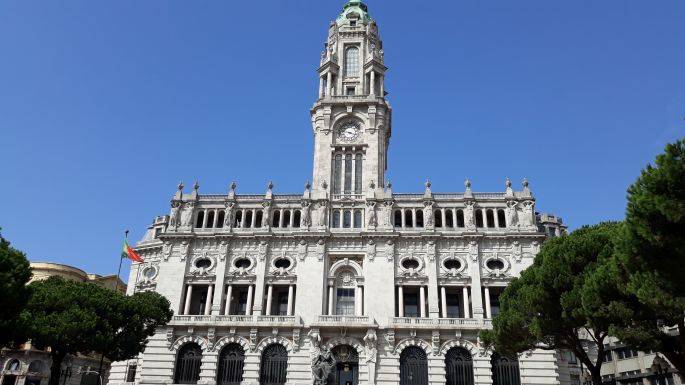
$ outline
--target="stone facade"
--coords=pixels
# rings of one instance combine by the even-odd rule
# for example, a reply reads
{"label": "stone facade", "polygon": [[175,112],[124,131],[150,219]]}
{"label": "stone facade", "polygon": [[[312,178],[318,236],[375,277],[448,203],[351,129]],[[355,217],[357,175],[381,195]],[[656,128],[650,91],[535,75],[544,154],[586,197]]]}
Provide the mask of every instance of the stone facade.
{"label": "stone facade", "polygon": [[[326,383],[327,370],[335,371],[340,384],[444,384],[449,377],[445,358],[455,351],[466,352],[474,384],[493,384],[492,355],[479,341],[479,332],[489,327],[499,308],[498,296],[510,280],[531,264],[546,236],[535,210],[535,200],[525,179],[517,192],[507,178],[500,193],[473,192],[467,179],[464,192],[434,193],[429,180],[419,193],[395,193],[385,177],[393,111],[385,97],[383,48],[376,25],[363,2],[351,0],[330,27],[318,71],[320,80],[319,97],[311,110],[315,146],[312,184],[307,182],[302,194],[275,194],[270,182],[264,194],[238,194],[234,183],[226,194],[200,195],[198,182],[188,194],[180,183],[167,216],[157,217],[136,249],[145,262],[131,266],[128,293],[151,289],[168,297],[176,314],[170,324],[152,337],[146,351],[138,359],[112,365],[111,383],[135,382],[140,384],[181,383],[303,384]],[[555,352],[536,350],[517,356],[520,383],[530,385],[559,383]],[[275,344],[283,346],[287,354],[286,377],[276,381],[267,377],[264,352]],[[244,358],[238,381],[220,381],[223,349],[230,345],[243,352]],[[182,379],[178,352],[189,346],[198,347],[195,356],[201,354],[198,378]],[[329,351],[336,352],[333,368],[325,366]],[[416,373],[405,362],[419,356]],[[347,371],[355,374],[344,381]]]}

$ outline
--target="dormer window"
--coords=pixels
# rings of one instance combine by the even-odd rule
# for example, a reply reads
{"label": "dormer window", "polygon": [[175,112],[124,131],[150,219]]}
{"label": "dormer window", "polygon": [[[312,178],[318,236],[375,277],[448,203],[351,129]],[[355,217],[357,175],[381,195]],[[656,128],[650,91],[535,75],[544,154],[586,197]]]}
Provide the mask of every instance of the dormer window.
{"label": "dormer window", "polygon": [[356,47],[348,47],[345,52],[345,77],[359,77],[359,49]]}
{"label": "dormer window", "polygon": [[357,23],[356,20],[350,20],[350,27],[356,27],[357,24],[355,23]]}

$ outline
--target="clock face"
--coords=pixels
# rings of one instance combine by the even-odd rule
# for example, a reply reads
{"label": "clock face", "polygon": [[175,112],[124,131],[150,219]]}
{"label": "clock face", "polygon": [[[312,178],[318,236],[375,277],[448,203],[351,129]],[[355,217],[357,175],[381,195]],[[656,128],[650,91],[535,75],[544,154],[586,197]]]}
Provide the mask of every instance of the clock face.
{"label": "clock face", "polygon": [[338,131],[337,137],[339,141],[346,142],[354,142],[359,139],[361,130],[360,129],[359,124],[353,121],[348,121],[341,125]]}

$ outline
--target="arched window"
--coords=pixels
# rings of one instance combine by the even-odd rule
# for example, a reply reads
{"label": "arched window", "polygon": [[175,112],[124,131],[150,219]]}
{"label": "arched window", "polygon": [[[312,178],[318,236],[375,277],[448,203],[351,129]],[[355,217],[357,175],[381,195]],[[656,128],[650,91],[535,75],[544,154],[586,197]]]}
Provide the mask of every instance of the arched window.
{"label": "arched window", "polygon": [[359,77],[359,49],[356,47],[348,47],[345,52],[345,77]]}
{"label": "arched window", "polygon": [[204,211],[198,211],[196,219],[196,228],[202,228],[204,221]]}
{"label": "arched window", "polygon": [[505,212],[503,209],[498,209],[497,212],[498,224],[500,228],[502,228],[506,227],[506,223]]}
{"label": "arched window", "polygon": [[518,359],[512,359],[502,356],[495,352],[492,354],[491,363],[493,381],[493,385],[521,385]]}
{"label": "arched window", "polygon": [[332,369],[328,378],[327,384],[345,384],[358,385],[359,381],[359,357],[357,351],[352,346],[346,345],[339,345],[331,350],[336,361],[336,365]]}
{"label": "arched window", "polygon": [[442,210],[438,210],[440,209],[434,211],[434,217],[435,227],[443,227],[443,223]]}
{"label": "arched window", "polygon": [[217,375],[217,385],[239,385],[243,380],[243,371],[245,356],[244,349],[239,344],[233,343],[223,348],[220,354]]}
{"label": "arched window", "polygon": [[233,226],[237,228],[237,227],[241,227],[242,221],[242,211],[238,211],[235,213],[235,217],[234,221]]}
{"label": "arched window", "polygon": [[279,344],[272,344],[265,349],[262,355],[259,381],[260,385],[284,385],[286,381],[286,374],[288,355],[285,347]]}
{"label": "arched window", "polygon": [[475,214],[476,218],[476,227],[481,228],[484,226],[483,217],[483,211],[481,210],[476,210]]}
{"label": "arched window", "polygon": [[394,226],[399,228],[402,227],[402,214],[401,210],[396,210],[394,213]]}
{"label": "arched window", "polygon": [[408,209],[406,210],[405,211],[405,227],[413,227],[413,215],[412,210]]}
{"label": "arched window", "polygon": [[416,220],[415,227],[424,227],[424,223],[423,210],[419,210],[417,211],[416,212]]}
{"label": "arched window", "polygon": [[336,228],[340,227],[340,212],[337,210],[335,210],[334,212],[333,210],[332,221],[333,222],[331,227]]}
{"label": "arched window", "polygon": [[490,228],[494,228],[495,226],[494,218],[494,214],[493,210],[489,209],[486,212],[487,227]]}
{"label": "arched window", "polygon": [[462,228],[465,226],[464,221],[464,215],[463,210],[459,209],[458,211],[457,209],[457,227]]}
{"label": "arched window", "polygon": [[361,228],[362,226],[362,211],[360,210],[355,210],[354,213],[354,228]]}
{"label": "arched window", "polygon": [[445,213],[446,214],[445,219],[445,227],[449,228],[453,228],[454,226],[453,210],[452,209],[448,209]]}
{"label": "arched window", "polygon": [[343,228],[350,228],[352,225],[352,218],[351,216],[352,214],[350,210],[345,210],[343,214]]}
{"label": "arched window", "polygon": [[175,369],[174,382],[176,384],[197,384],[200,374],[200,369],[202,361],[202,352],[200,346],[195,343],[188,343],[179,350],[177,357]]}
{"label": "arched window", "polygon": [[274,227],[276,228],[280,226],[280,216],[281,218],[280,211],[278,210],[274,210],[273,216],[272,220],[273,219],[272,227]]}
{"label": "arched window", "polygon": [[361,194],[362,192],[362,186],[363,174],[362,176],[363,169],[363,165],[362,154],[356,154],[355,167],[355,194]]}
{"label": "arched window", "polygon": [[21,366],[21,365],[20,361],[16,359],[13,359],[9,361],[6,367],[6,370],[9,371],[19,371]]}
{"label": "arched window", "polygon": [[344,193],[347,194],[351,194],[352,190],[352,155],[348,153],[345,157],[345,170]]}
{"label": "arched window", "polygon": [[225,212],[224,210],[220,210],[219,212],[218,210],[217,227],[218,228],[223,228],[225,219]]}
{"label": "arched window", "polygon": [[257,210],[256,213],[255,227],[257,228],[261,228],[262,226],[263,215],[263,211],[261,210]]}
{"label": "arched window", "polygon": [[403,350],[400,356],[400,385],[428,385],[427,357],[425,351],[418,347],[414,346],[410,346]]}
{"label": "arched window", "polygon": [[456,346],[448,351],[445,357],[446,379],[446,385],[473,385],[474,383],[473,363],[471,354],[465,349]]}
{"label": "arched window", "polygon": [[215,211],[213,210],[209,210],[207,216],[207,228],[213,228],[214,226]]}
{"label": "arched window", "polygon": [[249,228],[252,226],[252,222],[253,214],[252,210],[247,210],[245,216],[245,220],[242,227],[245,228]]}

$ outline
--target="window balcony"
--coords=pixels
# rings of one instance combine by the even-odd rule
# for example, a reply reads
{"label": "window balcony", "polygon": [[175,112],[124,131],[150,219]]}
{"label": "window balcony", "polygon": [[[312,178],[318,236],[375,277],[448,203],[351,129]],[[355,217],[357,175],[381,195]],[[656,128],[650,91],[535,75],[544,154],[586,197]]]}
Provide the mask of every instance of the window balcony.
{"label": "window balcony", "polygon": [[324,327],[360,327],[367,328],[376,326],[375,320],[371,317],[367,315],[363,316],[345,315],[319,315],[316,323],[311,326]]}
{"label": "window balcony", "polygon": [[267,316],[245,315],[210,315],[206,316],[200,315],[177,315],[172,318],[171,325],[183,326],[188,325],[223,326],[266,326],[270,327],[279,326],[301,326],[302,322],[300,316]]}
{"label": "window balcony", "polygon": [[404,328],[411,329],[452,329],[456,328],[461,329],[473,329],[477,330],[484,329],[492,329],[492,319],[462,318],[432,318],[410,317],[391,317],[389,320],[390,327],[400,329]]}

